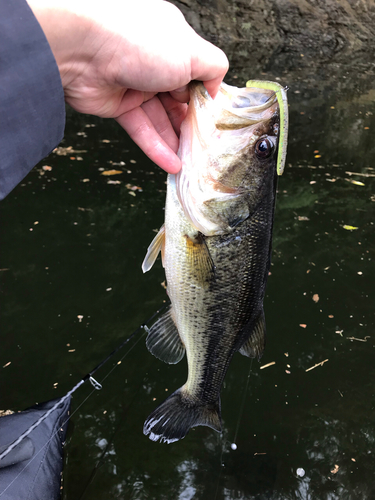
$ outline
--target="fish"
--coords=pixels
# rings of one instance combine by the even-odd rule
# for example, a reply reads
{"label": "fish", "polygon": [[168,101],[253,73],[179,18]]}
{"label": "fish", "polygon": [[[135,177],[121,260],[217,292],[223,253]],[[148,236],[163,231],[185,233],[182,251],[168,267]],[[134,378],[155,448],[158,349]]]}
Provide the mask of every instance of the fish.
{"label": "fish", "polygon": [[239,88],[222,83],[216,98],[212,99],[202,82],[190,82],[190,99],[186,117],[181,126],[180,143],[178,153],[182,163],[181,172],[168,176],[164,224],[149,246],[142,266],[143,272],[149,272],[160,252],[165,270],[170,307],[148,330],[146,344],[149,351],[159,359],[170,364],[178,363],[186,353],[188,368],[187,381],[150,414],[144,423],[143,432],[152,440],[170,444],[183,438],[193,426],[207,426],[218,432],[222,432],[220,390],[233,355],[238,352],[247,357],[260,359],[264,349],[266,331],[263,302],[270,265],[277,178],[284,170],[287,143],[288,115],[286,89],[276,82],[248,81],[246,88]]}

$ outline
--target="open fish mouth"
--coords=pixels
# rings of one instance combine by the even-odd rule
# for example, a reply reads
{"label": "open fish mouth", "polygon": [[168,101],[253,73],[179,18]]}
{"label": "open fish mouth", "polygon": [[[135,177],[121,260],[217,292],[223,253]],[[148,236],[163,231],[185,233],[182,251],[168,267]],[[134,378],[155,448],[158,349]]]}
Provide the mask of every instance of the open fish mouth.
{"label": "open fish mouth", "polygon": [[[277,163],[277,174],[282,175],[285,165],[287,142],[288,120],[288,113],[287,92],[288,88],[274,82],[253,80],[249,80],[246,85],[246,88],[240,88],[222,83],[214,102],[215,125],[218,130],[232,130],[244,128],[269,118],[273,114],[277,113],[280,119],[279,142],[279,151]],[[213,101],[205,88],[201,82],[191,82],[190,86],[190,90],[192,98],[197,100],[197,104],[202,108],[208,101]]]}
{"label": "open fish mouth", "polygon": [[190,85],[190,91],[191,99],[195,101],[195,106],[198,114],[200,109],[209,107],[212,114],[212,121],[218,130],[232,130],[239,129],[250,126],[270,117],[273,113],[278,112],[278,101],[276,92],[272,89],[256,88],[239,88],[222,83],[217,96],[213,100],[201,82],[194,81]]}
{"label": "open fish mouth", "polygon": [[252,176],[254,186],[249,186],[247,180],[251,168],[257,168],[259,158],[268,161],[271,156],[277,156],[275,163],[277,173],[281,175],[284,169],[286,150],[285,130],[287,126],[287,107],[284,102],[286,98],[285,89],[277,83],[250,81],[252,87],[238,88],[222,83],[216,97],[213,100],[201,82],[191,82],[190,87],[191,99],[187,116],[181,128],[181,137],[179,155],[182,160],[182,169],[176,176],[176,185],[178,198],[193,226],[208,237],[226,232],[229,227],[209,217],[207,213],[207,205],[212,199],[230,202],[243,195],[244,191],[256,191],[260,186],[256,184],[262,181],[263,175]]}

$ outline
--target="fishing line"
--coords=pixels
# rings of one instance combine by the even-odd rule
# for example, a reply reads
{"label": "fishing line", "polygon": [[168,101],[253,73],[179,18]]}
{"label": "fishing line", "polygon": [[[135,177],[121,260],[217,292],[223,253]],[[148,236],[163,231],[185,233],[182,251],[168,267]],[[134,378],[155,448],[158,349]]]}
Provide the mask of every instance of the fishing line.
{"label": "fishing line", "polygon": [[[96,390],[101,390],[93,384],[94,388],[65,421],[61,425],[57,431],[55,431],[45,444],[41,448],[30,460],[19,473],[4,490],[0,494],[0,498],[5,493],[26,469],[50,443],[58,433],[79,410],[90,397],[94,394]],[[82,379],[78,384],[62,398],[44,415],[34,424],[28,429],[2,453],[2,456],[6,456],[14,447],[43,421],[55,409],[65,400],[86,381]],[[131,351],[134,346],[133,346],[125,354],[122,359]],[[117,363],[109,373],[111,373],[118,365]],[[134,335],[135,331],[128,339],[128,342]],[[101,389],[101,385],[96,381],[94,382],[100,386]],[[137,341],[135,345],[139,342],[142,336]],[[141,325],[136,332],[143,327]],[[107,374],[106,378],[110,374]]]}
{"label": "fishing line", "polygon": [[[94,388],[90,393],[59,428],[30,460],[13,480],[0,494],[0,498],[18,478],[31,463],[44,449],[58,433],[77,412],[81,407],[92,395],[95,391],[101,389],[102,385],[95,380],[92,376],[99,369],[112,357],[141,331],[147,332],[147,323],[149,323],[159,314],[164,311],[168,304],[165,304],[152,315],[145,323],[141,325],[103,360],[92,370],[88,373],[64,396],[51,408],[13,442],[0,454],[0,460],[6,456],[26,437],[52,413],[56,409],[78,389],[82,385],[88,380],[90,381]],[[138,343],[142,337],[142,335],[124,355],[120,360],[121,362]],[[118,362],[112,368],[103,379],[102,382],[107,378],[120,363]]]}
{"label": "fishing line", "polygon": [[223,439],[223,433],[220,433],[219,435],[220,453],[220,469],[217,482],[214,500],[216,500],[218,494],[220,482],[222,474],[223,466],[224,468],[223,459],[223,450],[224,446]]}
{"label": "fishing line", "polygon": [[239,413],[234,439],[231,445],[232,450],[236,450],[237,448],[236,442],[238,434],[240,422],[243,414],[246,397],[247,392],[251,375],[252,371],[252,369],[253,359],[251,359],[250,367],[248,373],[244,391],[243,390],[243,395]]}
{"label": "fishing line", "polygon": [[[253,358],[251,360],[249,370],[245,386],[243,393],[238,419],[236,427],[235,434],[233,441],[230,446],[233,451],[237,449],[237,446],[236,442],[238,434],[239,428],[240,423],[242,418],[246,397],[247,392],[252,371]],[[219,436],[220,446],[220,470],[217,482],[214,500],[216,500],[218,495],[220,482],[222,475],[222,471],[224,466],[223,461],[223,456],[225,443],[224,442],[222,432]]]}
{"label": "fishing line", "polygon": [[131,407],[136,399],[137,399],[140,391],[142,387],[144,380],[144,378],[140,384],[131,401],[127,407],[122,412],[122,417],[116,428],[112,434],[105,447],[90,475],[84,488],[78,500],[82,500],[86,493],[90,485],[93,481],[99,468],[104,464],[104,458],[108,451],[113,441],[115,436],[124,422],[125,415]]}

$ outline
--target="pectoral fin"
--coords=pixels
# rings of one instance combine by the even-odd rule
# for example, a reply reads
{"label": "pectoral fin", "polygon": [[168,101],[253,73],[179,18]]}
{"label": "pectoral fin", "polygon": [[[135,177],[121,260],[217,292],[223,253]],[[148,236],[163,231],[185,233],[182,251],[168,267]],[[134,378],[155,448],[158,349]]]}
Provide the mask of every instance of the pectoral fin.
{"label": "pectoral fin", "polygon": [[171,306],[152,326],[149,330],[148,336],[146,340],[146,346],[151,353],[159,359],[169,364],[176,364],[181,360],[185,352],[185,348],[180,338],[177,328],[173,319],[172,310]]}
{"label": "pectoral fin", "polygon": [[215,266],[209,250],[206,243],[204,235],[199,232],[195,238],[185,235],[186,241],[188,258],[189,262],[189,267],[192,271],[192,273],[200,286],[207,286],[215,276]]}
{"label": "pectoral fin", "polygon": [[265,322],[264,311],[262,310],[254,327],[251,332],[249,339],[245,342],[239,351],[243,355],[252,358],[256,357],[259,359],[262,355],[264,350],[265,342],[266,327]]}
{"label": "pectoral fin", "polygon": [[153,240],[148,248],[145,258],[142,264],[142,269],[144,273],[150,270],[155,262],[160,250],[162,255],[162,261],[164,256],[165,236],[165,226],[163,225]]}

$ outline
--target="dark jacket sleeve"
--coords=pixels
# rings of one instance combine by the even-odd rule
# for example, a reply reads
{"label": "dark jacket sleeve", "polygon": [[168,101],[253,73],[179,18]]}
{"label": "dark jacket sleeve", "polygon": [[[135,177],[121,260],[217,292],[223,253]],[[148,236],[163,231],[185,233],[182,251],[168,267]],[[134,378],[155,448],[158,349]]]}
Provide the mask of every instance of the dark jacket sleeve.
{"label": "dark jacket sleeve", "polygon": [[39,161],[50,153],[63,137],[65,122],[65,110],[63,89],[57,65],[43,31],[25,0],[0,0],[0,199],[4,198],[26,175]]}

